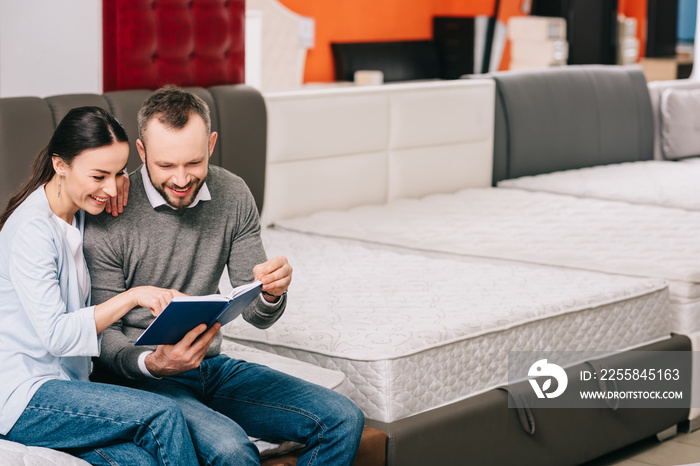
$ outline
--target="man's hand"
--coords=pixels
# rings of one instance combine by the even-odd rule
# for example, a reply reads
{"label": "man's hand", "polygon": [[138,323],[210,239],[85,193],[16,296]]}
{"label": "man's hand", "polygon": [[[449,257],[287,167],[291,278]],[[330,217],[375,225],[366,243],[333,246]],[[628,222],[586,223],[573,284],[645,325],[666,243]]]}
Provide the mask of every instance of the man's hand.
{"label": "man's hand", "polygon": [[110,198],[106,205],[105,210],[107,213],[111,213],[114,217],[123,212],[123,208],[127,205],[130,182],[128,175],[126,172],[121,176],[117,176],[116,182],[117,192],[117,196]]}
{"label": "man's hand", "polygon": [[205,356],[206,352],[220,328],[221,324],[217,322],[209,329],[205,333],[206,325],[202,324],[186,334],[181,341],[174,345],[161,345],[157,347],[156,351],[146,356],[145,363],[148,370],[151,374],[157,377],[162,377],[171,376],[186,372],[190,370],[198,368]]}
{"label": "man's hand", "polygon": [[286,257],[278,256],[255,266],[253,270],[255,280],[260,280],[262,283],[263,298],[269,302],[276,302],[282,294],[286,292],[291,282],[292,272],[292,268],[287,261]]}

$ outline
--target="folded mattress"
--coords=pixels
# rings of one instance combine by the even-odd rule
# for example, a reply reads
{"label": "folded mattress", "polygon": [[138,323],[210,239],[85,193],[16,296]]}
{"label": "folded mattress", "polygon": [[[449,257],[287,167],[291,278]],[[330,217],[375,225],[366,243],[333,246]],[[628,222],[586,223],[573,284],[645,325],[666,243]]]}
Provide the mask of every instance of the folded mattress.
{"label": "folded mattress", "polygon": [[700,329],[700,212],[666,208],[511,189],[490,188],[464,190],[453,194],[428,196],[421,199],[403,199],[388,204],[362,207],[343,212],[320,212],[307,217],[278,221],[278,226],[290,230],[392,246],[404,250],[421,251],[430,255],[487,257],[632,276],[661,278],[669,281],[672,331],[687,335]]}
{"label": "folded mattress", "polygon": [[346,392],[372,420],[390,422],[506,384],[508,351],[602,351],[626,349],[669,336],[667,282],[655,279],[643,279],[523,264],[467,258],[459,259],[435,258],[347,241],[272,229],[262,233],[268,255],[287,255],[294,270],[285,313],[276,324],[265,330],[257,329],[238,319],[221,330],[227,339],[346,373]]}
{"label": "folded mattress", "polygon": [[663,161],[641,161],[635,162],[598,166],[557,172],[500,181],[497,186],[504,188],[511,188],[568,195],[578,197],[603,199],[638,204],[651,205],[700,211],[700,163]]}

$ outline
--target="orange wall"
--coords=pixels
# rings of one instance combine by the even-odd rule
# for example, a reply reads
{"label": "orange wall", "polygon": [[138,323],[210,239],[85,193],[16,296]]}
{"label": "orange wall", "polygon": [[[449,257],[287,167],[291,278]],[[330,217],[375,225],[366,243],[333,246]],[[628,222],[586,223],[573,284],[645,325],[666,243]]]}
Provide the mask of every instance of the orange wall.
{"label": "orange wall", "polygon": [[640,42],[640,57],[644,57],[646,46],[647,8],[648,7],[647,0],[618,0],[618,9],[620,13],[628,17],[633,17],[637,19],[637,36]]}
{"label": "orange wall", "polygon": [[[472,16],[492,14],[496,0],[280,0],[281,3],[297,13],[314,18],[316,25],[315,47],[308,52],[305,73],[305,82],[325,82],[334,80],[334,71],[330,43],[345,41],[380,41],[429,39],[432,35],[432,17],[437,15],[446,16]],[[499,20],[506,24],[508,19],[512,16],[521,14],[520,9],[521,0],[501,0]],[[619,0],[621,12],[635,16],[641,11],[641,15],[646,16],[646,0]],[[505,69],[510,60],[508,44],[500,68]],[[641,3],[645,4],[642,9],[637,6]]]}

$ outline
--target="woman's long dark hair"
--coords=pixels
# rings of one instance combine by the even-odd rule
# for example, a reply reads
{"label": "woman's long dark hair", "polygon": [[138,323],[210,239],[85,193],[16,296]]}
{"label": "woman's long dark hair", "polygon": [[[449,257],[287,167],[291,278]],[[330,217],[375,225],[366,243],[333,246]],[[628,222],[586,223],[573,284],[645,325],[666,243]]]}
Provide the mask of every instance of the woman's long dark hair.
{"label": "woman's long dark hair", "polygon": [[37,156],[34,161],[30,178],[18,192],[10,199],[4,212],[0,217],[0,231],[9,217],[24,200],[34,191],[51,180],[55,173],[52,161],[53,156],[59,156],[66,164],[70,165],[75,157],[85,150],[108,146],[116,142],[128,142],[128,138],[122,125],[108,112],[101,108],[92,106],[71,109],[57,126],[47,146]]}

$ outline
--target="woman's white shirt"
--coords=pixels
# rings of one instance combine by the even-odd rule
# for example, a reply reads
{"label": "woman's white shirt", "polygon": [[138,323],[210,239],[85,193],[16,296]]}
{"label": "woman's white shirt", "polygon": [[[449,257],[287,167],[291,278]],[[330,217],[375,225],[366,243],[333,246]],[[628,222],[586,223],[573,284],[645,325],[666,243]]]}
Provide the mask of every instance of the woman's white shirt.
{"label": "woman's white shirt", "polygon": [[74,216],[71,224],[66,223],[63,219],[54,214],[54,219],[62,230],[66,238],[70,252],[73,257],[76,267],[80,288],[83,296],[83,300],[87,302],[88,295],[90,290],[90,282],[86,264],[83,252],[83,236],[78,226],[77,216]]}

